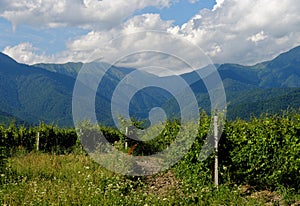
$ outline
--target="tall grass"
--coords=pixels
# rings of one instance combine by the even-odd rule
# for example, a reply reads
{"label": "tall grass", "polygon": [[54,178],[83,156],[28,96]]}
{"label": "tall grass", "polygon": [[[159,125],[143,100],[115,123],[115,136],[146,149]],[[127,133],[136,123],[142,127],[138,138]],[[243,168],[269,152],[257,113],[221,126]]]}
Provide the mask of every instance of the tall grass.
{"label": "tall grass", "polygon": [[[181,179],[175,179],[169,175],[176,171],[164,172],[151,177],[137,178],[139,177],[127,177],[114,174],[102,168],[87,156],[83,154],[77,155],[74,154],[66,155],[46,154],[33,152],[29,154],[20,154],[17,156],[9,159],[7,168],[10,172],[5,174],[5,180],[1,186],[0,195],[0,204],[5,205],[108,205],[196,205],[264,205],[267,203],[276,203],[276,201],[264,196],[260,196],[252,197],[243,191],[240,187],[236,186],[221,185],[218,190],[211,185],[200,185],[197,187],[187,184]],[[287,192],[285,196],[290,198],[287,200],[294,203],[297,196],[291,196],[291,192]],[[284,201],[284,197],[280,197],[277,203]],[[164,175],[166,179],[160,180]]]}

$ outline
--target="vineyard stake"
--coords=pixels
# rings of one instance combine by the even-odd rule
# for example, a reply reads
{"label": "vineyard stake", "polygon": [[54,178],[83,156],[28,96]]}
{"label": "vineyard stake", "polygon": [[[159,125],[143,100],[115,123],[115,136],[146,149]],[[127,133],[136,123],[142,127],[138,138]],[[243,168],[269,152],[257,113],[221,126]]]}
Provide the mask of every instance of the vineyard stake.
{"label": "vineyard stake", "polygon": [[36,141],[36,150],[39,151],[39,139],[40,133],[38,131]]}
{"label": "vineyard stake", "polygon": [[216,187],[218,188],[218,117],[216,114],[214,117],[214,142],[215,156],[214,173],[214,182]]}
{"label": "vineyard stake", "polygon": [[126,140],[128,136],[129,132],[128,131],[128,127],[125,127],[125,137],[126,135],[125,143],[125,147],[124,145],[125,149],[126,151],[128,147],[128,142]]}

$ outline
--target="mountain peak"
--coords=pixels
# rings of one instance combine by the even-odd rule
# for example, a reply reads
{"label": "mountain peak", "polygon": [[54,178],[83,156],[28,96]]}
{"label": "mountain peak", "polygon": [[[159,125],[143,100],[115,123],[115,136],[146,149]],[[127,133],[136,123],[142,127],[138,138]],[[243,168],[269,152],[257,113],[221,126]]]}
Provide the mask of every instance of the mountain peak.
{"label": "mountain peak", "polygon": [[[20,73],[24,72],[24,68],[27,68],[27,65],[21,64],[20,64],[12,58],[5,54],[0,52],[0,72],[3,72],[7,74],[13,74]],[[21,68],[23,69],[20,69]]]}
{"label": "mountain peak", "polygon": [[297,46],[290,50],[281,54],[271,61],[270,61],[268,65],[274,68],[284,68],[288,65],[295,65],[300,63],[300,46]]}
{"label": "mountain peak", "polygon": [[0,53],[0,60],[1,64],[8,63],[17,63],[14,59],[7,55],[1,52]]}

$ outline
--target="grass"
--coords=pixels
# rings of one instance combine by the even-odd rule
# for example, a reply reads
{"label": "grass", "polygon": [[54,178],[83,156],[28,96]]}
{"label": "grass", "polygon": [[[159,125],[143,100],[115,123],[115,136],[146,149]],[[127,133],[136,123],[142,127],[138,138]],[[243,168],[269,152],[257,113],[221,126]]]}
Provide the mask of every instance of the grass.
{"label": "grass", "polygon": [[153,176],[143,177],[128,177],[114,174],[104,169],[84,154],[80,153],[78,154],[60,155],[40,153],[28,153],[20,152],[15,157],[9,158],[5,174],[1,174],[0,201],[0,205],[284,205],[299,204],[300,195],[284,189],[275,192],[267,191],[256,191],[246,186],[221,185],[218,190],[212,186],[207,186],[191,187],[175,175],[176,171],[172,169]]}

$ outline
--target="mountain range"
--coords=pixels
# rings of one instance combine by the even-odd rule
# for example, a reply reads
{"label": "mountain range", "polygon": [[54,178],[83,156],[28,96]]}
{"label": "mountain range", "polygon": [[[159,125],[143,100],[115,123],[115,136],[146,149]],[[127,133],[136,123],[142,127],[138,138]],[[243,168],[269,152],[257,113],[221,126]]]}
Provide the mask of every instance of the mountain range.
{"label": "mountain range", "polygon": [[[73,126],[72,114],[72,98],[73,90],[77,75],[84,63],[48,64],[42,64],[30,65],[21,64],[4,54],[0,52],[0,122],[5,125],[13,119],[18,123],[31,125],[38,124],[40,121],[71,127]],[[281,54],[274,59],[251,66],[246,66],[235,64],[227,64],[215,65],[220,75],[224,85],[228,105],[227,116],[230,119],[240,118],[247,119],[253,116],[258,116],[263,113],[279,113],[289,108],[293,108],[298,109],[300,105],[300,46],[299,46]],[[157,87],[148,87],[135,94],[130,102],[130,115],[138,119],[146,119],[151,108],[156,107],[161,107],[165,109],[168,117],[178,114],[178,105],[170,93]],[[128,74],[136,70],[133,68],[111,67],[105,74],[101,82],[98,87],[96,95],[96,112],[99,122],[110,125],[113,123],[111,112],[111,98],[115,89],[122,79]],[[209,97],[205,86],[202,80],[195,81],[196,76],[196,71],[180,75],[187,82],[197,98],[200,107],[209,112],[210,108]],[[171,80],[174,76],[163,77],[165,81]]]}

